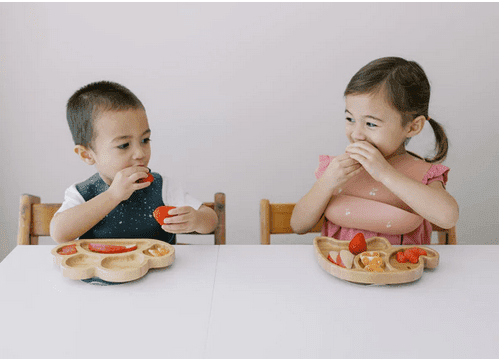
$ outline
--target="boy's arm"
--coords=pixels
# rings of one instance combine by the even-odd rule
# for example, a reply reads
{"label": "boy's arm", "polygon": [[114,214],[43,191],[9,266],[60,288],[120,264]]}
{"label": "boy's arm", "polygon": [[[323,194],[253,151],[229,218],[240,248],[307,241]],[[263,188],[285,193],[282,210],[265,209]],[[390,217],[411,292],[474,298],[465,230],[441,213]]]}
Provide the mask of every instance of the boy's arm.
{"label": "boy's arm", "polygon": [[134,166],[125,168],[116,174],[108,190],[98,195],[87,202],[68,209],[55,215],[52,220],[50,226],[50,232],[51,236],[56,242],[61,243],[71,241],[79,237],[85,233],[98,223],[122,201],[127,200],[134,191],[148,187],[152,182],[137,183],[136,181],[147,177],[148,167]]}
{"label": "boy's arm", "polygon": [[188,206],[178,207],[169,211],[169,214],[176,215],[165,219],[165,225],[162,225],[162,228],[169,233],[188,233],[195,232],[204,234],[213,232],[218,222],[218,218],[214,210],[206,206],[202,205],[197,211],[192,207]]}
{"label": "boy's arm", "polygon": [[50,236],[58,243],[62,243],[74,240],[85,233],[98,223],[121,202],[114,198],[108,190],[95,197],[89,201],[56,214],[53,218],[50,224]]}

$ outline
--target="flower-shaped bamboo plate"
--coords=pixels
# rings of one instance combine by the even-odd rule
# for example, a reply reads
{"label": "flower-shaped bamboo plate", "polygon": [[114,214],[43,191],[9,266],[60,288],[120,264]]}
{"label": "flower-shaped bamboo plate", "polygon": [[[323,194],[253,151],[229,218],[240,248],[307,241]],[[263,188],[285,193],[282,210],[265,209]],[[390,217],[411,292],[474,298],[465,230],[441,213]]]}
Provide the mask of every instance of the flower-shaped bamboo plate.
{"label": "flower-shaped bamboo plate", "polygon": [[[359,283],[372,284],[395,284],[411,282],[419,279],[422,275],[424,268],[432,269],[438,266],[439,260],[439,256],[438,252],[430,248],[422,246],[401,246],[393,247],[387,239],[382,237],[373,237],[366,240],[367,246],[367,251],[375,251],[379,252],[384,264],[383,272],[374,272],[366,270],[364,265],[361,260],[361,254],[355,255],[352,269],[347,269],[335,264],[328,260],[329,251],[349,250],[349,241],[342,241],[327,237],[316,237],[314,240],[314,247],[318,263],[324,270],[334,276],[347,281]],[[397,260],[397,253],[413,247],[418,247],[424,249],[428,255],[421,255],[416,265],[409,262],[400,264]]]}
{"label": "flower-shaped bamboo plate", "polygon": [[[173,246],[167,243],[153,239],[140,238],[138,239],[88,239],[76,240],[59,245],[52,249],[51,253],[54,255],[54,263],[60,265],[63,276],[74,280],[86,279],[96,277],[109,282],[126,282],[135,280],[142,277],[148,272],[150,268],[161,268],[169,266],[174,262],[175,256],[175,250]],[[111,245],[125,246],[135,244],[137,245],[137,249],[129,252],[112,254],[110,253],[100,253],[94,252],[89,249],[89,243],[95,243]],[[67,255],[60,254],[60,249],[70,245],[75,245],[76,253]],[[156,257],[149,252],[150,249],[158,249],[163,248],[169,251],[167,254]]]}

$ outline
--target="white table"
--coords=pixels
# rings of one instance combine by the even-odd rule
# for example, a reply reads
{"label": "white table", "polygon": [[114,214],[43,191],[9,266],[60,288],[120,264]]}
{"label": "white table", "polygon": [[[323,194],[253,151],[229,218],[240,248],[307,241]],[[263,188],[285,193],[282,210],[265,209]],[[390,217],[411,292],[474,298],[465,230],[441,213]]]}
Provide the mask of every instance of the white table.
{"label": "white table", "polygon": [[103,287],[65,278],[53,262],[53,256],[50,252],[53,246],[17,246],[0,264],[1,295],[0,300],[0,359],[66,358],[156,358],[159,353],[169,353],[171,358],[202,358],[207,335],[218,251],[218,246],[176,246],[176,259],[172,266],[151,271],[141,279],[129,283]]}
{"label": "white table", "polygon": [[370,286],[344,282],[326,273],[316,262],[311,245],[230,245],[222,246],[190,245],[176,247],[176,260],[170,268],[152,271],[139,281],[107,287],[96,286],[64,278],[52,262],[51,246],[19,246],[0,263],[0,358],[46,358],[86,358],[90,357],[129,358],[163,357],[174,358],[389,358],[498,358],[498,246],[432,246],[440,252],[440,264],[434,271],[425,271],[421,279],[414,283],[397,286]]}

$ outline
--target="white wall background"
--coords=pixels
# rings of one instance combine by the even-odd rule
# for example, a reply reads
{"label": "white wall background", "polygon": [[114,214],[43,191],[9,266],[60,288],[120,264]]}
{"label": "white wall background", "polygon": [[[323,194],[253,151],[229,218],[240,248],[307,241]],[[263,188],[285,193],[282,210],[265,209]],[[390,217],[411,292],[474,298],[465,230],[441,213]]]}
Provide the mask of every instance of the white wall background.
{"label": "white wall background", "polygon": [[[208,202],[216,191],[224,191],[227,196],[227,244],[259,244],[259,199],[267,198],[274,202],[295,202],[309,190],[315,180],[313,173],[320,154],[339,154],[345,150],[343,90],[358,69],[373,59],[386,56],[399,56],[417,61],[426,71],[432,86],[430,115],[445,126],[450,142],[449,156],[444,164],[451,168],[447,189],[460,204],[460,219],[457,226],[459,244],[498,244],[498,212],[499,28],[498,3],[303,3],[135,4],[0,3],[0,10],[0,184],[0,261],[16,246],[19,199],[22,193],[38,194],[44,202],[62,202],[65,187],[93,175],[95,169],[80,162],[73,152],[73,143],[65,118],[66,100],[80,87],[94,81],[113,80],[130,88],[144,103],[153,133],[151,169],[179,177],[196,197]],[[434,140],[430,125],[410,143],[409,149],[425,156],[432,154]],[[284,239],[307,244],[315,235],[293,236]],[[184,241],[209,244],[212,237],[190,237]],[[49,237],[40,242],[55,244]]]}

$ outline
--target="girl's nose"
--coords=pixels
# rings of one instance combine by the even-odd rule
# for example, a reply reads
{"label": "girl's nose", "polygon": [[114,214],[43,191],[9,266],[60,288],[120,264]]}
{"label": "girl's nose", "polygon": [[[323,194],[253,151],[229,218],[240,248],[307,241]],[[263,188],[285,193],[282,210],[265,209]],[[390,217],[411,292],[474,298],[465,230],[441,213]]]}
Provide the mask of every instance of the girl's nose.
{"label": "girl's nose", "polygon": [[366,137],[361,126],[357,125],[356,124],[354,131],[353,131],[351,136],[354,141],[362,141],[366,140]]}

